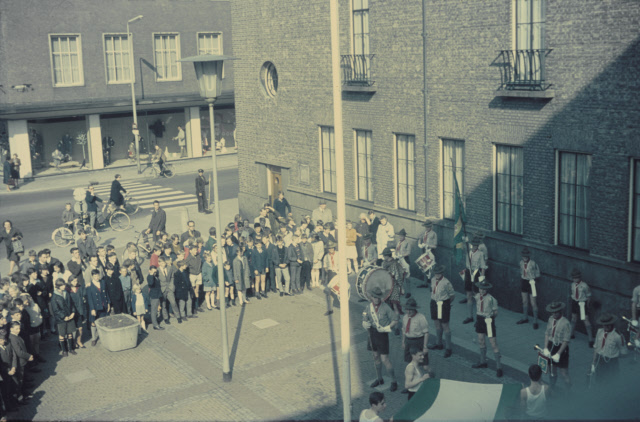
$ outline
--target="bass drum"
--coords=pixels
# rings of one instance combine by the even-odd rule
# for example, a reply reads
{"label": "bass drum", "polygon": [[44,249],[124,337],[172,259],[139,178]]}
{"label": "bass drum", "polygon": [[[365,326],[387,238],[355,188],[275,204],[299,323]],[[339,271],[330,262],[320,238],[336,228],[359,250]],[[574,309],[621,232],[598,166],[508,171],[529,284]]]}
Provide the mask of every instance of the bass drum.
{"label": "bass drum", "polygon": [[387,300],[390,297],[393,286],[393,280],[391,274],[386,270],[380,267],[374,266],[368,266],[363,268],[358,272],[356,282],[356,289],[359,296],[364,299],[371,300],[368,293],[377,287],[380,288],[383,293],[383,301]]}

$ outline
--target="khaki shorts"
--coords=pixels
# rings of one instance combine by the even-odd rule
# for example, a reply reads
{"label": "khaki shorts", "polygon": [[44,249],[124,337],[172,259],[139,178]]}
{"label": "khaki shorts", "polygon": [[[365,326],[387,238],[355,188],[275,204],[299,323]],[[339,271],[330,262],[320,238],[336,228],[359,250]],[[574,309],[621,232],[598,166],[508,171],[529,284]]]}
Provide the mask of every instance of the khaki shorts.
{"label": "khaki shorts", "polygon": [[197,274],[199,275],[189,275],[190,280],[192,287],[195,287],[197,285],[201,285],[203,284],[202,279],[202,274]]}

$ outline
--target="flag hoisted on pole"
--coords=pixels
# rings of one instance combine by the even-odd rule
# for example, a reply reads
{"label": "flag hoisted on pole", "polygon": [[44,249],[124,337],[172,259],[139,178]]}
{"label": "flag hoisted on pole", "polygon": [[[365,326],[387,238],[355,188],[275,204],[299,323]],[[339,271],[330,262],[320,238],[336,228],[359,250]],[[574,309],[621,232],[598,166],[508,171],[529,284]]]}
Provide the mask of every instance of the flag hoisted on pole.
{"label": "flag hoisted on pole", "polygon": [[454,236],[453,240],[455,253],[456,262],[459,266],[461,264],[465,253],[466,242],[464,241],[466,217],[455,172],[455,167],[453,170],[454,187],[455,191],[455,214],[454,219],[455,223],[454,230]]}

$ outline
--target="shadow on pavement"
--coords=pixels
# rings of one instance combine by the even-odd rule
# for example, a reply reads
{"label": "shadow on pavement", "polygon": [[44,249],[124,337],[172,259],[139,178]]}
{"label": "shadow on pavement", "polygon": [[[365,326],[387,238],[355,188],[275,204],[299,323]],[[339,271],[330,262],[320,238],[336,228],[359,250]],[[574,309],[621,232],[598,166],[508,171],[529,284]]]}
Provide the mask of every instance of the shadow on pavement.
{"label": "shadow on pavement", "polygon": [[239,316],[235,334],[234,339],[230,353],[229,360],[230,372],[233,373],[234,364],[237,350],[238,348],[243,321],[245,313],[245,306],[241,306],[241,310]]}

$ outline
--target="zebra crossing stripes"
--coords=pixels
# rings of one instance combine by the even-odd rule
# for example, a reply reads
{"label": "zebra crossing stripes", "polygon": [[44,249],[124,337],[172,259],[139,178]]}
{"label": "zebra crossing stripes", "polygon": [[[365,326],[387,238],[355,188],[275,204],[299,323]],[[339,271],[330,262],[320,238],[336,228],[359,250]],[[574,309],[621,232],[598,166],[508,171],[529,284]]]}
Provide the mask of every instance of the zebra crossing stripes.
{"label": "zebra crossing stripes", "polygon": [[[160,201],[162,208],[166,210],[173,208],[193,205],[198,203],[195,195],[186,193],[182,191],[166,187],[157,186],[149,183],[135,182],[122,182],[123,188],[127,190],[127,194],[137,201],[141,209],[152,209],[154,200]],[[103,185],[96,185],[94,188],[95,195],[106,201],[110,195],[111,187],[110,183]]]}

